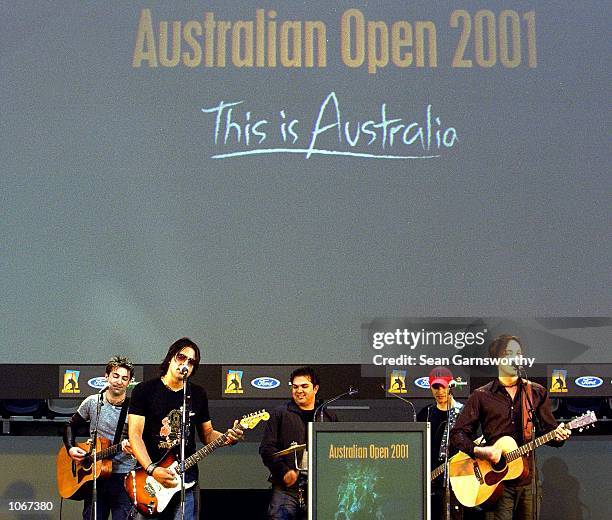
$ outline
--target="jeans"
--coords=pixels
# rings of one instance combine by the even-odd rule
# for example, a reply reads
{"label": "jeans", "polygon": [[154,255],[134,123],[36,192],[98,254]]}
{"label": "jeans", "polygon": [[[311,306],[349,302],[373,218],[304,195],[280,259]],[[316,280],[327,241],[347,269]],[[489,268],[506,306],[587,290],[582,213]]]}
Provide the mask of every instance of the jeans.
{"label": "jeans", "polygon": [[[491,510],[486,512],[485,516],[486,520],[530,520],[534,519],[534,510],[536,504],[533,499],[532,486],[529,484],[522,486],[516,486],[506,485],[502,495],[492,508]],[[537,487],[537,510],[539,514],[541,499],[541,492],[539,482]]]}
{"label": "jeans", "polygon": [[[125,491],[123,483],[124,483],[125,474],[115,473],[111,473],[110,478],[98,479],[96,483],[97,489],[97,520],[107,520],[110,512],[112,514],[112,520],[124,520],[128,518],[132,507],[129,497]],[[84,520],[94,519],[93,510],[92,498],[90,497],[84,500],[83,517]]]}
{"label": "jeans", "polygon": [[267,518],[270,520],[296,520],[306,518],[306,514],[300,507],[298,497],[296,491],[288,491],[276,486],[273,489],[272,494],[267,513]]}

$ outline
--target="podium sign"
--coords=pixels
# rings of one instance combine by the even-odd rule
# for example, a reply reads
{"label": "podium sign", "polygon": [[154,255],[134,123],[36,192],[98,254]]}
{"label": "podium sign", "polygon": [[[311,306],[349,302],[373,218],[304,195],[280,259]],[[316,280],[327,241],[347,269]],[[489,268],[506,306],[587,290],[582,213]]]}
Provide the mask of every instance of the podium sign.
{"label": "podium sign", "polygon": [[308,500],[309,520],[342,520],[429,519],[429,496],[430,492],[429,465],[429,423],[309,423],[309,487]]}

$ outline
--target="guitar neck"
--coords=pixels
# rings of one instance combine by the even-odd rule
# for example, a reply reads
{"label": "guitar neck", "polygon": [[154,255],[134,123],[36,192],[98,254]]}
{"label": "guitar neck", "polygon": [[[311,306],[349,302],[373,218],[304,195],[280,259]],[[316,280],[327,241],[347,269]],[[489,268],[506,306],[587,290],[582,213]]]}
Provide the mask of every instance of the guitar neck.
{"label": "guitar neck", "polygon": [[[224,446],[227,442],[229,438],[229,431],[220,436],[216,439],[195,452],[194,454],[185,459],[184,468],[185,471],[209,455],[218,448]],[[271,415],[264,410],[244,416],[238,425],[241,429],[245,430],[254,428],[260,421],[267,421]]]}
{"label": "guitar neck", "polygon": [[[523,456],[552,440],[555,436],[555,430],[552,430],[546,434],[539,437],[515,450],[511,451],[506,454],[506,460],[511,461]],[[569,422],[565,427],[570,430],[577,427],[582,427],[591,424],[597,420],[597,419],[593,413],[589,412],[581,417]]]}
{"label": "guitar neck", "polygon": [[432,471],[431,474],[430,479],[433,481],[435,479],[444,472],[444,470],[445,464],[442,464]]}
{"label": "guitar neck", "polygon": [[99,458],[107,458],[111,457],[115,455],[120,451],[121,451],[121,443],[119,443],[101,451],[99,454]]}
{"label": "guitar neck", "polygon": [[[98,451],[95,457],[100,460],[112,457],[118,453],[121,449],[121,443],[119,443],[102,450]],[[93,460],[93,453],[89,453],[87,457],[91,460]]]}
{"label": "guitar neck", "polygon": [[210,443],[198,450],[192,455],[185,459],[184,469],[185,471],[197,463],[202,460],[213,452],[218,448],[226,444],[229,434],[225,433]]}
{"label": "guitar neck", "polygon": [[529,453],[539,447],[545,444],[554,438],[555,434],[554,430],[542,436],[541,436],[515,450],[511,451],[506,454],[506,460],[509,462],[519,458]]}

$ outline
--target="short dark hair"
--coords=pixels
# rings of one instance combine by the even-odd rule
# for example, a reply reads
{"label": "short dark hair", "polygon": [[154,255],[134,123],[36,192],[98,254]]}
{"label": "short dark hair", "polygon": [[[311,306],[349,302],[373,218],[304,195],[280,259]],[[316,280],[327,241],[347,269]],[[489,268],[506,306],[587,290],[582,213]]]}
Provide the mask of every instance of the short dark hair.
{"label": "short dark hair", "polygon": [[134,375],[134,366],[132,362],[128,357],[122,356],[114,356],[110,358],[105,368],[105,374],[110,374],[114,369],[119,368],[124,368],[129,371],[131,379]]}
{"label": "short dark hair", "polygon": [[160,372],[163,377],[167,372],[171,361],[175,356],[175,355],[188,346],[193,349],[195,353],[195,361],[192,374],[195,374],[199,365],[201,357],[199,348],[189,337],[184,337],[177,340],[170,346],[166,355],[160,366]]}
{"label": "short dark hair", "polygon": [[489,346],[488,350],[490,358],[497,358],[501,357],[507,346],[510,341],[514,340],[519,344],[521,348],[521,352],[524,353],[525,349],[522,342],[518,337],[504,334],[497,337],[493,340]]}
{"label": "short dark hair", "polygon": [[301,376],[309,378],[313,386],[319,386],[320,381],[318,376],[316,372],[312,367],[308,366],[304,366],[296,369],[291,373],[290,378],[290,384],[293,384],[294,379]]}

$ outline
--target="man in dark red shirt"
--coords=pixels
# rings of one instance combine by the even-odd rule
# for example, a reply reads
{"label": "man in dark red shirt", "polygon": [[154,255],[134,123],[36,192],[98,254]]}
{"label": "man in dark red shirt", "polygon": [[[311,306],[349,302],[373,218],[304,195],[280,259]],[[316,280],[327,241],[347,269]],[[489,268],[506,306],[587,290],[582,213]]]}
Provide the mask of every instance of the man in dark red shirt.
{"label": "man in dark red shirt", "polygon": [[[558,425],[552,413],[547,391],[541,385],[527,381],[518,377],[517,363],[502,362],[498,366],[498,377],[486,385],[475,390],[468,399],[451,432],[451,445],[474,458],[486,460],[495,466],[503,456],[502,449],[494,445],[497,440],[505,436],[513,437],[519,447],[529,441],[525,437],[530,435],[531,424],[537,425],[535,433],[539,436],[554,430],[556,435],[549,445],[560,446],[572,433],[562,425]],[[534,491],[531,478],[533,474],[533,452],[528,458],[529,475],[505,482],[503,493],[490,511],[486,515],[487,520],[532,520],[538,517],[539,501],[534,501]],[[519,359],[523,353],[523,346],[516,336],[502,335],[495,339],[489,347],[489,355],[493,358]],[[479,425],[488,445],[484,447],[476,446],[471,439],[475,438]],[[530,410],[532,405],[536,417],[533,423],[523,422],[523,409]]]}

